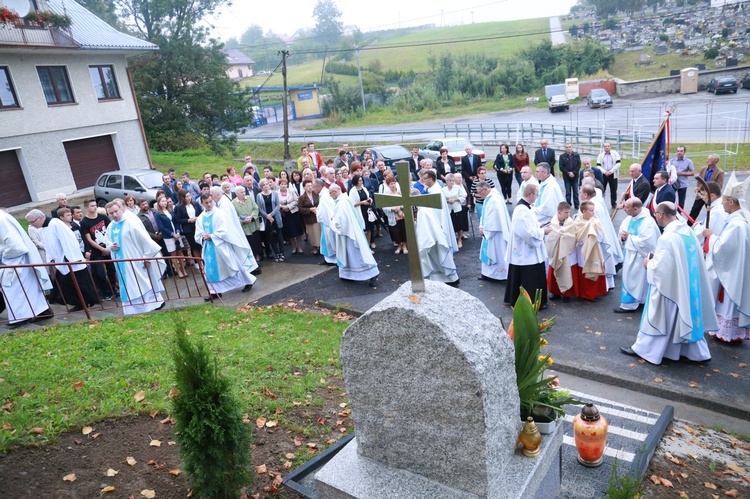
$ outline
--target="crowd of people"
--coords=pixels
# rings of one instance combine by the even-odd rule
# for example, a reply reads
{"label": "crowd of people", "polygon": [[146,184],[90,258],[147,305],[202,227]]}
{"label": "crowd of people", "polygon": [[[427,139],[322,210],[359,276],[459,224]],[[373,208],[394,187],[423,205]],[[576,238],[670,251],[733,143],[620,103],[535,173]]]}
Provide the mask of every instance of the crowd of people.
{"label": "crowd of people", "polygon": [[[178,180],[173,169],[166,174],[154,205],[131,196],[108,203],[103,214],[94,199],[68,208],[65,194],[58,195],[58,207],[48,216],[36,209],[27,213],[28,235],[11,216],[0,212],[5,237],[0,239],[0,257],[4,264],[55,262],[53,279],[44,267],[3,270],[0,275],[11,327],[52,317],[47,301],[67,303],[75,310],[117,297],[127,315],[163,307],[164,278],[182,279],[195,272],[204,272],[212,301],[228,291],[251,291],[265,261],[285,262],[300,254],[320,255],[322,262],[337,266],[340,279],[376,284],[379,271],[374,255],[377,239],[388,233],[394,254],[408,254],[406,218],[403,198],[431,194],[441,202],[415,209],[415,229],[423,278],[458,286],[460,281],[454,260],[476,219],[482,240],[478,257],[482,279],[505,282],[505,302],[514,305],[522,287],[533,296],[540,289],[543,309],[549,300],[596,300],[615,288],[614,275],[622,273],[620,305],[614,313],[630,313],[644,307],[637,340],[622,351],[657,364],[664,358],[703,361],[711,359],[704,332],[726,341],[750,340],[750,294],[743,285],[750,253],[750,216],[743,205],[748,182],[739,183],[734,175],[724,184],[724,175],[714,154],[698,173],[680,145],[676,157],[649,181],[636,163],[630,166],[626,190],[618,199],[620,155],[606,142],[597,158],[581,157],[569,143],[559,156],[544,139],[532,157],[520,143],[512,149],[504,143],[494,163],[498,187],[469,145],[459,163],[442,151],[436,163],[413,151],[407,179],[398,179],[395,171],[366,149],[361,156],[344,144],[334,158],[324,161],[311,142],[302,148],[294,172],[256,167],[248,156],[241,170],[230,166],[220,176],[207,171],[197,183],[186,172]],[[688,176],[699,175],[706,187],[698,192],[690,213],[683,209]],[[626,219],[616,229],[610,209],[626,211]],[[515,206],[510,210],[513,179],[519,184]],[[704,206],[711,223],[696,221]],[[392,197],[380,207],[376,194]]]}

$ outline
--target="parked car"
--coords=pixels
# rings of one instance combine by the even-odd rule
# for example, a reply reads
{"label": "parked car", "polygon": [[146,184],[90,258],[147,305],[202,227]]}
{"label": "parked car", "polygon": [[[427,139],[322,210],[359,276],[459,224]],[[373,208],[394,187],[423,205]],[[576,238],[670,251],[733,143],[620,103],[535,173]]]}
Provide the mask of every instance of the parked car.
{"label": "parked car", "polygon": [[740,85],[740,81],[733,75],[729,75],[725,76],[721,76],[714,78],[708,83],[707,90],[709,92],[713,92],[715,95],[721,92],[727,92],[736,93]]}
{"label": "parked car", "polygon": [[98,206],[103,207],[109,202],[117,198],[123,199],[128,195],[133,195],[136,199],[143,198],[147,200],[152,207],[155,202],[156,194],[163,184],[162,173],[155,170],[119,170],[101,174],[94,187],[94,195]]}
{"label": "parked car", "polygon": [[610,95],[605,89],[600,88],[596,88],[591,90],[587,96],[587,104],[589,108],[611,107],[613,103],[612,99]]}
{"label": "parked car", "polygon": [[742,88],[750,90],[750,73],[747,73],[743,78],[740,83]]}
{"label": "parked car", "polygon": [[373,159],[376,161],[382,158],[387,166],[395,173],[395,164],[400,161],[407,161],[411,156],[411,152],[402,146],[400,145],[378,145],[367,148],[373,151]]}
{"label": "parked car", "polygon": [[569,111],[569,101],[565,95],[555,95],[550,98],[548,103],[550,112],[553,113],[560,110]]}
{"label": "parked car", "polygon": [[469,140],[462,138],[441,138],[431,140],[423,147],[419,149],[419,154],[426,158],[436,161],[440,156],[440,149],[444,147],[448,148],[448,153],[449,157],[453,158],[454,162],[459,166],[462,157],[466,156],[465,148],[468,144],[472,146],[473,153],[480,156],[482,166],[486,166],[486,158],[483,150],[475,148]]}

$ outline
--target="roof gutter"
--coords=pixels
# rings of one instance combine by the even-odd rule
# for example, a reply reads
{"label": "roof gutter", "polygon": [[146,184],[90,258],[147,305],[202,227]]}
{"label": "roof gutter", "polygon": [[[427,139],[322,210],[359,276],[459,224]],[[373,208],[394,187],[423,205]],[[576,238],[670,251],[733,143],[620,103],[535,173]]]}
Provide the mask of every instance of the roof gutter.
{"label": "roof gutter", "polygon": [[135,68],[141,67],[157,59],[159,53],[155,53],[153,56],[145,60],[139,62],[133,65],[129,65],[126,67],[126,71],[133,101],[136,109],[138,121],[143,142],[145,146],[145,150],[149,166],[150,169],[154,170],[144,126],[140,109],[134,87],[131,70]]}

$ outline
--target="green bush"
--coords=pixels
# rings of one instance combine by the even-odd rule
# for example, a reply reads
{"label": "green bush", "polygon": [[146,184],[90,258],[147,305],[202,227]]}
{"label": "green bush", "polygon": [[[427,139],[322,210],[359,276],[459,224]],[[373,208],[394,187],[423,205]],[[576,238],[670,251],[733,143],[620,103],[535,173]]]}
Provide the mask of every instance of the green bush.
{"label": "green bush", "polygon": [[711,60],[716,58],[719,54],[719,50],[715,47],[712,47],[705,51],[704,55],[704,59]]}
{"label": "green bush", "polygon": [[172,352],[175,368],[176,385],[179,393],[172,401],[176,438],[189,484],[198,497],[215,498],[235,498],[239,496],[241,488],[249,484],[251,480],[248,470],[250,459],[250,446],[251,436],[247,425],[243,424],[243,416],[238,402],[231,392],[229,380],[220,373],[217,362],[207,350],[205,344],[199,341],[195,345],[188,339],[183,322],[175,319],[175,342]]}

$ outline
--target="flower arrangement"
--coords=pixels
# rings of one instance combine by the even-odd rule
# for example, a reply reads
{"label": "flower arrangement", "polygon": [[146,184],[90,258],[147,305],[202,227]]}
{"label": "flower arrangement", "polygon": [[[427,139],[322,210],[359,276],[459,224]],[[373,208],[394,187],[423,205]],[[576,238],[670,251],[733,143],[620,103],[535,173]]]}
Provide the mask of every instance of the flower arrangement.
{"label": "flower arrangement", "polygon": [[553,364],[552,356],[540,354],[541,348],[547,346],[548,341],[542,336],[551,330],[555,318],[550,318],[539,324],[537,315],[541,302],[541,290],[538,290],[533,303],[527,292],[521,287],[521,292],[513,310],[513,319],[508,329],[508,333],[514,343],[516,375],[522,414],[533,416],[535,419],[551,421],[564,414],[563,406],[570,404],[579,405],[583,402],[571,397],[567,390],[559,390],[557,376],[545,376],[546,369]]}
{"label": "flower arrangement", "polygon": [[24,20],[33,25],[37,25],[43,27],[50,27],[60,29],[68,29],[72,26],[72,21],[70,17],[66,15],[61,15],[48,11],[32,11],[23,18]]}
{"label": "flower arrangement", "polygon": [[14,24],[20,21],[20,17],[13,11],[9,9],[4,7],[0,7],[0,24]]}

